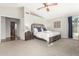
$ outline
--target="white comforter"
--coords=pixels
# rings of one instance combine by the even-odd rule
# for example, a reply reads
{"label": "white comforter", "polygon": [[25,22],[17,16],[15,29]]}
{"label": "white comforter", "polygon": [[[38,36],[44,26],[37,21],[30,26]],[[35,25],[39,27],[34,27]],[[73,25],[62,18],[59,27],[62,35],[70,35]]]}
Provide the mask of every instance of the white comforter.
{"label": "white comforter", "polygon": [[45,31],[41,32],[38,32],[34,33],[35,36],[41,38],[42,38],[49,42],[49,37],[52,37],[60,34],[60,32],[50,31]]}

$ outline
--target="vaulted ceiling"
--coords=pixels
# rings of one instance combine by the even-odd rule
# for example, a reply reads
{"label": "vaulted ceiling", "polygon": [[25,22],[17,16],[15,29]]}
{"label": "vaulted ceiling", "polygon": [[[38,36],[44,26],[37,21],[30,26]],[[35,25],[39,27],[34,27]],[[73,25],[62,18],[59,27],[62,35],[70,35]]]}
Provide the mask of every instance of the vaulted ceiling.
{"label": "vaulted ceiling", "polygon": [[0,3],[0,6],[4,6],[13,7],[26,7],[30,9],[31,11],[45,18],[46,19],[50,19],[63,16],[70,16],[75,15],[79,15],[79,4],[77,3],[78,4],[74,3],[57,3],[59,4],[55,6],[51,6],[49,7],[50,11],[48,13],[45,8],[38,10],[36,9],[38,8],[44,5],[41,3],[12,3],[14,4],[10,3],[6,4],[8,3]]}
{"label": "vaulted ceiling", "polygon": [[51,6],[49,7],[50,11],[48,13],[45,8],[38,10],[36,9],[42,6],[42,3],[28,3],[27,2],[26,7],[31,9],[31,10],[39,15],[44,17],[46,19],[50,19],[63,16],[70,16],[75,15],[79,15],[79,4],[71,3],[57,3],[59,4],[55,6]]}

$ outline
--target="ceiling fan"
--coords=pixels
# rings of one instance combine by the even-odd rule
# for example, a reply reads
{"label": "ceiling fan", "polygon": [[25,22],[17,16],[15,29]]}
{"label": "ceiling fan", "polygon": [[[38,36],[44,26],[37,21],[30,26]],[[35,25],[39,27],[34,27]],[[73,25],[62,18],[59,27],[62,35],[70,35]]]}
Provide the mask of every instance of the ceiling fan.
{"label": "ceiling fan", "polygon": [[53,3],[47,4],[49,3],[43,3],[43,6],[39,8],[36,9],[39,10],[43,8],[46,8],[46,11],[50,11],[48,7],[51,6],[55,6],[59,4],[57,3]]}

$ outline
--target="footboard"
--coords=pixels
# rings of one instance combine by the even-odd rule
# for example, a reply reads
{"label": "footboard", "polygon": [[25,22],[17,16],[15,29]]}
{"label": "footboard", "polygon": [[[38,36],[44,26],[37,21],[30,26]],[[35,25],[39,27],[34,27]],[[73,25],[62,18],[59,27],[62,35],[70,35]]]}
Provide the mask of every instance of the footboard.
{"label": "footboard", "polygon": [[57,40],[61,39],[61,35],[57,35],[49,38],[49,43],[51,43]]}

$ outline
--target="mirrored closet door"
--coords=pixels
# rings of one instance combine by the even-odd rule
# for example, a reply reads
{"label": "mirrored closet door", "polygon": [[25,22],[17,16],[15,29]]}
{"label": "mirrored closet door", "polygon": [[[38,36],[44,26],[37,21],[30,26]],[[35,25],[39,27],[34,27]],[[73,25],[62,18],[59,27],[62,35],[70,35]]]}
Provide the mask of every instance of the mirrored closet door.
{"label": "mirrored closet door", "polygon": [[79,40],[79,16],[74,16],[76,17],[72,17],[72,23],[73,35],[73,39]]}

